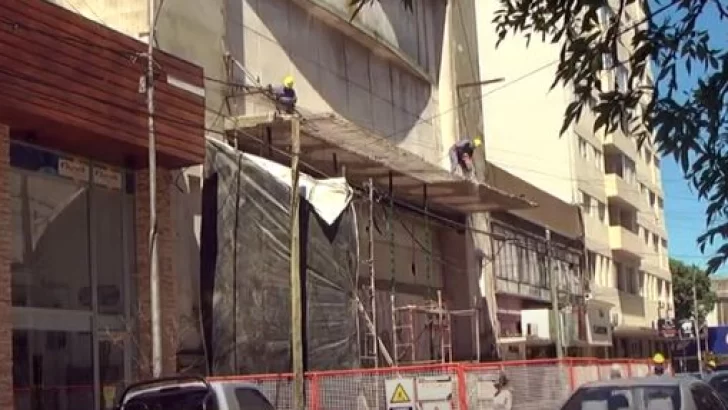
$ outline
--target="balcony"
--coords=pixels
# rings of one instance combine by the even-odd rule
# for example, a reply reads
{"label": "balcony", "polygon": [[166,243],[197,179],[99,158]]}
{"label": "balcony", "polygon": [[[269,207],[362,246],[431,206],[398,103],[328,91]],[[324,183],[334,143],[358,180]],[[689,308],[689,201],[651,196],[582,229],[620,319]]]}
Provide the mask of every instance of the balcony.
{"label": "balcony", "polygon": [[629,137],[627,137],[619,128],[613,132],[605,134],[603,145],[606,153],[619,151],[633,159],[637,157],[636,143]]}
{"label": "balcony", "polygon": [[605,187],[607,196],[609,200],[636,209],[640,209],[642,201],[639,191],[636,187],[629,184],[617,174],[607,174],[605,177]]}
{"label": "balcony", "polygon": [[643,246],[638,235],[635,233],[621,226],[609,226],[609,241],[611,250],[615,254],[624,256],[630,258],[641,258],[643,251]]}

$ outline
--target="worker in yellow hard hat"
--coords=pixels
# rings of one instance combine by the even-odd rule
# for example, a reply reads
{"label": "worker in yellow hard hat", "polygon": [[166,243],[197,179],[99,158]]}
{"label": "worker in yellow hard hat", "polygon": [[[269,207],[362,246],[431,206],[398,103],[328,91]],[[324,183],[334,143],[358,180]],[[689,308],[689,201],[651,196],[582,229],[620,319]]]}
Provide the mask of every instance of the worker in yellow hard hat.
{"label": "worker in yellow hard hat", "polygon": [[276,107],[279,112],[281,111],[290,114],[295,113],[297,100],[297,96],[294,87],[294,79],[291,75],[287,75],[283,80],[282,85],[274,87],[270,84],[268,87],[276,101]]}
{"label": "worker in yellow hard hat", "polygon": [[655,375],[664,375],[665,371],[665,360],[664,356],[660,353],[658,352],[653,356],[652,360],[653,364],[654,372]]}
{"label": "worker in yellow hard hat", "polygon": [[449,153],[451,164],[451,172],[456,173],[460,170],[463,176],[470,177],[472,176],[473,167],[472,162],[472,158],[476,148],[480,147],[482,144],[482,140],[479,136],[473,139],[464,139],[457,142],[450,148]]}
{"label": "worker in yellow hard hat", "polygon": [[712,360],[708,360],[705,367],[705,372],[709,374],[714,372],[715,371],[717,366],[716,361],[711,359]]}

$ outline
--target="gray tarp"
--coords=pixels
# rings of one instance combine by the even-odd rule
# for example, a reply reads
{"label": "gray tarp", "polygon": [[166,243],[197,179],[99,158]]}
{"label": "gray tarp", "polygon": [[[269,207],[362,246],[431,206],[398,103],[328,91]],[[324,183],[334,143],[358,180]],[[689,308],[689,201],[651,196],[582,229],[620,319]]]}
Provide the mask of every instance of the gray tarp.
{"label": "gray tarp", "polygon": [[[206,147],[205,180],[203,189],[202,246],[201,276],[202,308],[207,353],[212,375],[285,372],[290,371],[290,344],[289,187],[251,156],[241,153],[218,141],[208,140]],[[304,349],[307,370],[354,368],[359,366],[356,324],[357,318],[356,306],[353,298],[357,265],[357,248],[355,218],[349,206],[330,227],[315,213],[307,200],[301,200],[302,281],[304,289]]]}

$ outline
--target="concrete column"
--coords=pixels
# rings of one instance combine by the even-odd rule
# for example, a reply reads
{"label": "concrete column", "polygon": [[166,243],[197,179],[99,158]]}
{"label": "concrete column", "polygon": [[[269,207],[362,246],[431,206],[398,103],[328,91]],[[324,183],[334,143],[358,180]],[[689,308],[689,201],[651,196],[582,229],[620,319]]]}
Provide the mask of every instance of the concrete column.
{"label": "concrete column", "polygon": [[11,215],[9,145],[9,128],[0,123],[0,324],[0,372],[0,409],[13,409],[12,337],[11,260],[12,242]]}
{"label": "concrete column", "polygon": [[[179,318],[177,314],[177,279],[173,267],[173,253],[174,233],[170,203],[171,199],[172,180],[170,170],[159,169],[157,182],[158,242],[159,256],[160,288],[162,315],[163,374],[172,375],[177,373],[177,358]],[[142,379],[151,377],[151,326],[149,280],[149,194],[148,171],[136,172],[136,190],[135,194],[136,268],[135,281],[137,289],[137,304],[133,312],[138,320],[135,339],[136,356],[135,364],[137,377]]]}

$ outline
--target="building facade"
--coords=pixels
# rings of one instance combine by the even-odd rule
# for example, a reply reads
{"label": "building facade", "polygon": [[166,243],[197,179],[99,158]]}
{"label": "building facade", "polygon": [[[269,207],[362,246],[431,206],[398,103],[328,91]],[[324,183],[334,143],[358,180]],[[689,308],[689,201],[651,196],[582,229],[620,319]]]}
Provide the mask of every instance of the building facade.
{"label": "building facade", "polygon": [[[672,291],[667,252],[667,235],[664,219],[664,195],[661,182],[660,159],[650,135],[640,148],[635,137],[618,131],[608,134],[593,132],[594,116],[586,112],[575,125],[559,136],[566,106],[572,101],[571,92],[560,86],[550,90],[561,45],[533,42],[527,47],[524,39],[506,40],[496,49],[497,36],[491,24],[483,24],[478,28],[482,77],[520,79],[484,99],[485,144],[488,161],[508,170],[517,176],[571,204],[582,207],[587,253],[587,274],[592,305],[611,304],[609,316],[614,332],[613,347],[600,353],[606,355],[644,357],[657,348],[654,319],[672,316]],[[623,87],[628,67],[618,66],[605,72],[603,83],[615,88]],[[498,3],[478,3],[478,21],[491,22]],[[626,20],[636,22],[645,17],[635,4],[624,11]],[[604,8],[602,24],[606,24],[611,11]],[[630,51],[625,48],[629,41],[623,41],[619,54]],[[522,113],[528,113],[529,121],[521,121]],[[532,73],[528,73],[540,65],[545,68]]]}
{"label": "building facade", "polygon": [[[21,0],[0,6],[3,18],[0,75],[0,277],[3,283],[0,381],[1,385],[0,408],[37,409],[112,408],[109,393],[120,382],[148,375],[150,351],[149,302],[149,173],[147,169],[147,129],[145,96],[138,91],[144,68],[141,57],[146,45],[87,20],[58,6],[43,2]],[[176,289],[172,246],[175,234],[170,204],[171,170],[200,162],[203,157],[204,90],[202,68],[165,53],[158,53],[157,103],[169,105],[157,117],[158,187],[158,234],[161,286],[165,289]],[[163,344],[169,348],[176,341],[176,292],[162,292]],[[166,374],[177,372],[173,357],[163,360]]]}

